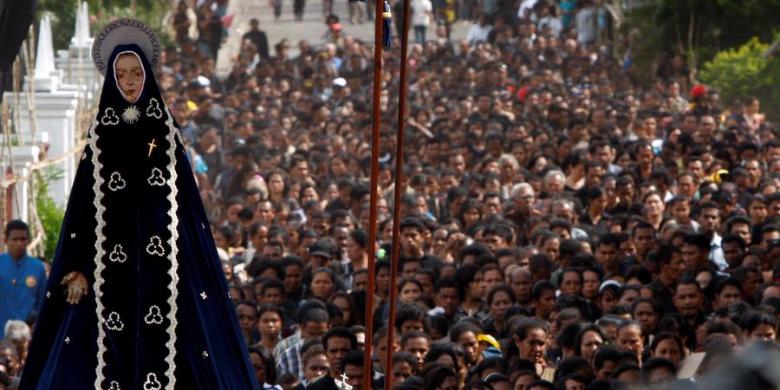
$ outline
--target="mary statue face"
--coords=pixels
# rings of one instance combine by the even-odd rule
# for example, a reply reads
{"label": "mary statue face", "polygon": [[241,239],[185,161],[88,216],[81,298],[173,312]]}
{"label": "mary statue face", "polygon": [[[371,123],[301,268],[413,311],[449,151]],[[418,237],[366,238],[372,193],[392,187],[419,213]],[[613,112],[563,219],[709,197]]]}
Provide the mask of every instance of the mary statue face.
{"label": "mary statue face", "polygon": [[132,52],[127,52],[119,55],[115,62],[115,76],[118,87],[126,101],[130,103],[135,103],[138,99],[143,89],[145,75],[143,67],[137,55]]}

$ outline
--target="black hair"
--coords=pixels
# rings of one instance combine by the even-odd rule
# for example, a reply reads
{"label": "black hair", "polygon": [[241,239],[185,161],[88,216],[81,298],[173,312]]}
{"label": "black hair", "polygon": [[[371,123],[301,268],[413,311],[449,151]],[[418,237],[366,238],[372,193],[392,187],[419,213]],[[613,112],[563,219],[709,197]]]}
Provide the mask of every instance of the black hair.
{"label": "black hair", "polygon": [[356,336],[346,327],[334,327],[329,329],[322,338],[322,344],[323,348],[327,351],[328,345],[329,340],[334,337],[348,339],[350,342],[351,349],[355,350],[358,348],[358,344]]}
{"label": "black hair", "polygon": [[444,288],[453,288],[457,290],[460,297],[460,290],[459,283],[455,279],[451,278],[442,278],[435,283],[434,288],[434,293],[438,293]]}
{"label": "black hair", "polygon": [[400,223],[399,227],[401,232],[405,229],[409,228],[413,228],[417,229],[420,233],[425,232],[427,229],[425,225],[419,218],[413,217],[408,217],[403,219]]}
{"label": "black hair", "polygon": [[635,237],[637,233],[638,230],[643,229],[651,229],[655,233],[655,229],[653,225],[647,221],[643,219],[639,219],[637,223],[635,224],[631,230],[631,237]]}
{"label": "black hair", "polygon": [[258,308],[254,302],[246,300],[243,300],[236,303],[235,306],[237,308],[240,306],[247,306],[251,308],[255,311],[255,315],[257,316]]}
{"label": "black hair", "polygon": [[458,294],[463,298],[465,298],[469,288],[469,284],[473,283],[477,276],[477,274],[482,272],[479,267],[473,264],[464,264],[457,269],[452,277],[458,282]]}
{"label": "black hair", "polygon": [[276,364],[273,357],[271,353],[267,348],[259,344],[249,347],[249,352],[250,356],[253,353],[258,355],[261,359],[263,363],[266,383],[271,384],[275,384],[277,379]]}
{"label": "black hair", "polygon": [[515,296],[514,292],[508,284],[501,283],[492,287],[487,293],[485,302],[489,305],[491,304],[495,295],[499,292],[505,292],[509,297],[511,302],[515,304]]}
{"label": "black hair", "polygon": [[453,342],[457,342],[458,338],[463,334],[468,332],[472,332],[475,336],[475,337],[482,333],[482,329],[478,326],[470,322],[462,321],[453,326],[450,330],[449,335],[449,339]]}
{"label": "black hair", "polygon": [[584,337],[588,332],[594,332],[598,334],[602,339],[603,342],[607,339],[602,331],[600,326],[594,324],[590,324],[583,327],[582,326],[576,336],[574,346],[575,353],[578,357],[582,355],[581,345]]}
{"label": "black hair", "polygon": [[588,372],[590,377],[581,382],[587,383],[594,378],[592,367],[589,362],[585,359],[579,356],[572,356],[559,362],[555,374],[555,382],[561,381],[564,378],[568,377],[573,374],[584,372]]}
{"label": "black hair", "polygon": [[348,365],[356,366],[362,368],[364,365],[364,351],[362,350],[355,349],[348,352],[342,359],[341,364],[342,370]]}
{"label": "black hair", "polygon": [[400,345],[403,347],[404,344],[411,339],[418,338],[423,338],[429,341],[430,342],[431,341],[431,337],[427,334],[423,332],[419,331],[416,331],[412,330],[401,336]]}
{"label": "black hair", "polygon": [[498,372],[503,373],[507,371],[507,363],[506,359],[499,357],[488,357],[490,358],[485,358],[474,367],[470,370],[473,377],[480,378],[484,376],[484,372],[489,369],[493,369]]}
{"label": "black hair", "polygon": [[426,364],[434,362],[444,355],[450,356],[455,365],[455,370],[459,371],[460,365],[458,357],[465,358],[463,350],[459,344],[452,342],[446,342],[444,343],[438,342],[433,344],[424,358],[424,363]]}
{"label": "black hair", "polygon": [[550,335],[550,329],[549,324],[545,321],[540,320],[535,318],[524,318],[519,321],[515,331],[515,335],[520,341],[525,340],[531,330],[535,329],[539,329],[543,330],[546,334]]}
{"label": "black hair", "polygon": [[[401,351],[394,353],[392,360],[394,365],[398,364],[403,362],[408,364],[409,366],[413,368],[417,367],[417,361],[415,357],[409,353]],[[433,346],[426,356],[426,357],[438,346]],[[453,361],[457,361],[453,355]]]}
{"label": "black hair", "polygon": [[375,263],[375,277],[376,277],[381,269],[384,269],[391,270],[391,265],[390,261],[382,260],[380,260]]}
{"label": "black hair", "polygon": [[703,251],[709,251],[710,248],[711,238],[704,233],[690,233],[684,236],[684,244],[695,246],[699,249]]}
{"label": "black hair", "polygon": [[491,235],[495,235],[500,237],[507,243],[511,245],[514,234],[513,230],[510,226],[505,223],[494,223],[487,226],[483,232],[483,236]]}
{"label": "black hair", "polygon": [[622,360],[624,355],[622,352],[614,347],[608,346],[598,349],[594,357],[593,367],[597,371],[601,370],[608,361],[614,362],[618,362]]}
{"label": "black hair", "polygon": [[555,338],[557,344],[562,347],[567,348],[574,350],[576,349],[576,340],[578,335],[584,327],[586,325],[584,323],[577,321],[569,324],[561,330]]}
{"label": "black hair", "polygon": [[679,280],[676,287],[675,288],[674,293],[676,294],[677,289],[682,285],[693,285],[695,286],[697,291],[701,293],[702,292],[701,287],[694,277],[694,275],[683,275]]}
{"label": "black hair", "polygon": [[714,298],[722,292],[726,287],[730,286],[734,287],[739,290],[740,294],[743,292],[743,288],[741,282],[735,278],[731,277],[715,277],[709,284],[707,289],[711,298]]}
{"label": "black hair", "polygon": [[597,242],[596,247],[601,246],[614,246],[618,248],[620,244],[620,239],[618,235],[613,233],[608,233],[600,236]]}
{"label": "black hair", "polygon": [[642,285],[646,285],[651,283],[653,279],[653,275],[649,269],[643,265],[639,264],[636,264],[629,267],[625,274],[625,279],[628,280],[634,278],[638,279]]}
{"label": "black hair", "polygon": [[634,310],[635,312],[639,304],[644,303],[650,304],[653,311],[656,315],[657,319],[663,318],[663,312],[662,308],[658,304],[654,298],[641,297],[632,302],[631,309],[632,317]]}
{"label": "black hair", "polygon": [[281,263],[282,267],[286,270],[287,267],[292,266],[297,266],[302,269],[304,268],[304,264],[301,258],[297,256],[287,256],[282,258]]}
{"label": "black hair", "polygon": [[441,386],[446,378],[450,377],[459,378],[455,372],[455,371],[443,365],[437,364],[432,367],[425,373],[424,378],[425,389],[435,389]]}
{"label": "black hair", "polygon": [[540,280],[533,286],[531,296],[533,300],[538,300],[542,295],[546,291],[555,291],[556,289],[554,285],[550,281],[546,280]]}
{"label": "black hair", "polygon": [[365,230],[359,228],[352,230],[349,235],[356,244],[363,249],[367,249],[368,240],[368,236]]}
{"label": "black hair", "polygon": [[478,257],[484,254],[490,254],[489,249],[485,246],[478,243],[474,243],[469,245],[464,246],[458,253],[458,262],[462,263],[463,259],[468,256]]}
{"label": "black hair", "polygon": [[639,372],[640,370],[639,366],[637,364],[624,362],[619,365],[611,375],[611,378],[617,379],[619,376],[625,372],[631,371],[635,371]]}
{"label": "black hair", "polygon": [[763,325],[770,325],[773,329],[777,329],[778,322],[775,316],[756,310],[752,310],[742,315],[739,321],[740,327],[748,333],[753,332],[758,326]]}
{"label": "black hair", "polygon": [[320,303],[315,304],[312,302],[302,306],[299,310],[299,324],[303,325],[310,322],[325,323],[329,322],[330,317],[324,306]]}
{"label": "black hair", "polygon": [[274,271],[278,280],[283,280],[285,276],[285,269],[280,262],[269,259],[260,255],[256,255],[251,262],[247,268],[247,272],[254,277],[257,277],[266,271],[270,269]]}
{"label": "black hair", "polygon": [[444,315],[438,314],[440,315],[426,316],[425,319],[425,327],[429,332],[435,330],[438,334],[443,335],[447,334],[450,325],[448,319]]}
{"label": "black hair", "polygon": [[546,380],[540,379],[529,384],[527,388],[543,387],[547,389],[548,390],[556,390],[554,384]]}
{"label": "black hair", "polygon": [[652,355],[655,350],[662,341],[666,340],[670,340],[674,341],[677,345],[681,354],[685,352],[684,346],[682,340],[676,335],[672,333],[668,332],[661,332],[656,334],[650,346],[649,350]]}
{"label": "black hair", "polygon": [[425,321],[426,311],[419,305],[416,304],[402,303],[398,308],[396,315],[395,322],[395,327],[398,332],[401,332],[401,329],[404,322],[409,321],[421,321],[424,325]]}
{"label": "black hair", "polygon": [[677,370],[676,365],[670,360],[658,357],[652,357],[644,363],[641,369],[640,374],[642,382],[648,385],[651,385],[650,380],[651,375],[655,370],[662,369],[667,369],[670,373],[675,374]]}

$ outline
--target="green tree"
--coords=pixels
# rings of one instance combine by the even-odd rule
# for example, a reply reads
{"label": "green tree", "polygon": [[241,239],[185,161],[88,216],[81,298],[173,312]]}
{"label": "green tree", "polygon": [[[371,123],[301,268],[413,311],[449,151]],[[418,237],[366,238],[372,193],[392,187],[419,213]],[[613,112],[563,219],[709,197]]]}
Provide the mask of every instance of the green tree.
{"label": "green tree", "polygon": [[780,0],[649,0],[642,6],[629,12],[627,22],[623,27],[624,31],[634,28],[639,30],[641,38],[637,52],[633,54],[639,68],[638,74],[652,74],[649,69],[659,53],[680,53],[685,55],[691,68],[695,72],[701,64],[712,59],[717,52],[741,45],[752,37],[757,37],[763,41],[769,41],[777,24],[780,13]]}
{"label": "green tree", "polygon": [[52,261],[57,247],[62,223],[63,223],[65,211],[55,203],[49,194],[49,183],[54,180],[62,176],[63,171],[50,169],[44,172],[36,171],[34,183],[35,184],[36,210],[42,224],[45,235],[45,257],[48,261]]}
{"label": "green tree", "polygon": [[[753,37],[744,44],[736,48],[718,52],[712,60],[704,64],[701,74],[701,80],[719,89],[725,101],[744,100],[749,97],[757,97],[765,108],[776,108],[780,103],[780,91],[777,87],[780,83],[780,58],[766,55],[769,45],[760,41],[758,37]],[[777,111],[769,111],[768,116],[776,118],[780,117]]]}
{"label": "green tree", "polygon": [[[91,16],[97,15],[97,23],[92,23],[91,27],[93,36],[113,18],[130,17],[137,19],[147,24],[155,30],[164,43],[169,41],[162,27],[163,18],[170,9],[172,2],[163,0],[87,0]],[[38,0],[38,21],[41,14],[47,12],[52,15],[52,31],[55,50],[65,49],[69,46],[70,40],[74,33],[76,10],[82,0]]]}

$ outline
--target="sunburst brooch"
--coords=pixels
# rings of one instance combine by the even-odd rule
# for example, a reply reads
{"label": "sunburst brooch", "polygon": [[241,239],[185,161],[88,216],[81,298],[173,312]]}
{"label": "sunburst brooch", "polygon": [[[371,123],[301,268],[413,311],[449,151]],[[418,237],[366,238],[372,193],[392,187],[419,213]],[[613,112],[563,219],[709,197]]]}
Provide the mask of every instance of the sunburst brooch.
{"label": "sunburst brooch", "polygon": [[136,106],[132,105],[127,107],[122,114],[122,118],[126,123],[131,124],[136,122],[141,118],[141,113]]}

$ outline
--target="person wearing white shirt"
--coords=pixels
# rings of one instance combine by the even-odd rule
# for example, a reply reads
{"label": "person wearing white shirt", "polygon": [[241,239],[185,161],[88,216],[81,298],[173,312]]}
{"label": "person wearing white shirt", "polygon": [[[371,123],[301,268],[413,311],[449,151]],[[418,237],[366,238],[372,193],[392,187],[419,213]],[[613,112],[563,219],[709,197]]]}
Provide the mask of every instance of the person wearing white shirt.
{"label": "person wearing white shirt", "polygon": [[533,9],[536,4],[538,0],[523,0],[518,8],[517,17],[521,19],[525,19],[527,15],[531,15],[529,14],[533,13]]}
{"label": "person wearing white shirt", "polygon": [[473,25],[470,29],[467,35],[467,41],[473,45],[480,42],[487,42],[490,33],[493,27],[489,24],[486,15],[480,15],[478,22]]}
{"label": "person wearing white shirt", "polygon": [[411,12],[412,25],[414,26],[415,36],[415,43],[424,44],[426,40],[426,35],[428,26],[431,22],[433,16],[432,12],[433,8],[430,0],[413,0],[411,7],[412,7]]}

